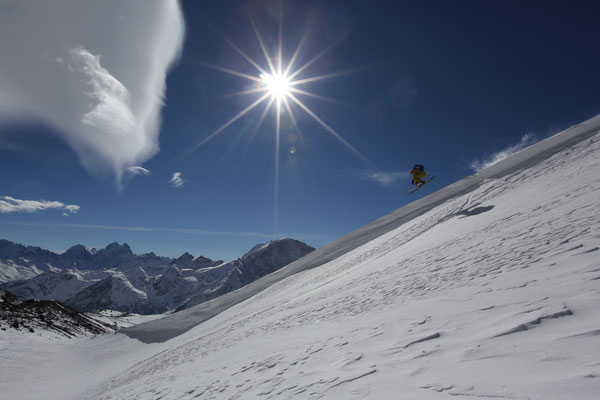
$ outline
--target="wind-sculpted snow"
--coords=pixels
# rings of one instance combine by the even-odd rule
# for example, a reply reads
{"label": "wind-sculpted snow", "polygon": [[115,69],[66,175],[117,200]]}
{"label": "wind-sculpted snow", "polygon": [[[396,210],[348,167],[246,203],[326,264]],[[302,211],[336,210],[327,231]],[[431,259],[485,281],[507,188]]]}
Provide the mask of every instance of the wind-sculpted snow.
{"label": "wind-sculpted snow", "polygon": [[[523,171],[540,163],[563,150],[596,134],[600,129],[600,115],[526,149],[481,171],[402,208],[322,247],[282,269],[248,285],[242,289],[229,293],[210,302],[201,304],[191,309],[142,325],[132,327],[122,331],[131,337],[147,342],[158,342],[170,339],[213,317],[224,310],[257,294],[274,284],[297,273],[317,267],[335,259],[409,222],[442,204],[450,202],[451,211],[439,216],[432,225],[426,224],[416,227],[406,234],[401,244],[408,242],[428,230],[434,225],[458,214],[469,217],[469,210],[483,203],[469,197],[464,201],[455,202],[451,200],[471,192],[480,187],[489,187],[488,182],[503,178],[499,184],[493,185],[488,190],[495,192],[508,190],[507,186],[500,183],[509,179],[532,179],[544,171],[537,172],[531,171],[526,177]],[[483,208],[474,213],[490,211],[495,205],[485,204]],[[372,255],[365,252],[364,259],[368,258]]]}
{"label": "wind-sculpted snow", "polygon": [[[35,399],[39,398],[113,400],[122,399],[412,399],[487,398],[565,400],[596,400],[600,391],[600,307],[600,120],[596,118],[552,140],[553,151],[543,142],[524,159],[521,153],[503,161],[506,165],[467,179],[395,212],[370,225],[339,240],[244,288],[213,301],[126,331],[130,335],[156,343],[145,343],[120,334],[51,349],[35,343],[31,350],[16,339],[6,346],[5,364],[31,372],[23,377],[0,364],[0,383],[7,398]],[[359,246],[361,232],[373,238]],[[77,385],[64,385],[75,376]],[[63,358],[72,361],[57,367]]]}

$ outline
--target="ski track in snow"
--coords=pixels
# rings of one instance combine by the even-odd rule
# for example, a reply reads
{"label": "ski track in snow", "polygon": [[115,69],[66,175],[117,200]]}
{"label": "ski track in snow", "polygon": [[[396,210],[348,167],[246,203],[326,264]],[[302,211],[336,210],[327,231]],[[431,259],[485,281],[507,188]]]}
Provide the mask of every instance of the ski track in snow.
{"label": "ski track in snow", "polygon": [[[28,385],[41,386],[62,374],[67,382],[78,370],[81,382],[77,391],[51,384],[46,398],[85,398],[101,400],[126,399],[439,399],[454,398],[511,399],[597,399],[600,385],[600,134],[595,135],[535,165],[483,183],[477,189],[449,200],[426,213],[320,267],[295,274],[165,343],[144,344],[121,334],[59,345],[72,362],[47,378],[42,368],[18,360],[17,350],[1,357],[0,382],[9,395],[20,393],[20,398],[35,398],[34,393],[21,390]],[[28,374],[16,375],[7,369],[10,363],[21,363]],[[50,353],[44,362],[56,365]]]}

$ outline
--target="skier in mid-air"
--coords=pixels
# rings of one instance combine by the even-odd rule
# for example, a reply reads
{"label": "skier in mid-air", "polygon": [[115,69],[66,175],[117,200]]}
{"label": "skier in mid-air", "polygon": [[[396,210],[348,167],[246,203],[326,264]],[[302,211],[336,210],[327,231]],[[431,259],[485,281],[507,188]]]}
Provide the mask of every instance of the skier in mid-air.
{"label": "skier in mid-air", "polygon": [[423,179],[426,175],[426,173],[424,169],[424,166],[416,163],[410,171],[411,176],[412,174],[412,179],[411,184],[415,184],[419,187],[423,185],[425,183]]}

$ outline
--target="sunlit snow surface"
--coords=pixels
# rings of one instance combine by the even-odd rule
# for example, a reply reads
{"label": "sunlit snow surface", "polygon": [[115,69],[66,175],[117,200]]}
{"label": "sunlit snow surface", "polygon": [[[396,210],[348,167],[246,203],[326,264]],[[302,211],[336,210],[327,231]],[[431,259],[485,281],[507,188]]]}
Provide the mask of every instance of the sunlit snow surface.
{"label": "sunlit snow surface", "polygon": [[[477,398],[540,399],[597,399],[600,391],[600,137],[600,117],[596,117],[453,185],[443,189],[317,251],[276,274],[213,303],[130,329],[128,334],[154,343],[145,343],[122,334],[55,342],[0,333],[0,385],[5,398],[36,399],[287,399],[424,399]],[[317,260],[334,259],[314,269]]]}

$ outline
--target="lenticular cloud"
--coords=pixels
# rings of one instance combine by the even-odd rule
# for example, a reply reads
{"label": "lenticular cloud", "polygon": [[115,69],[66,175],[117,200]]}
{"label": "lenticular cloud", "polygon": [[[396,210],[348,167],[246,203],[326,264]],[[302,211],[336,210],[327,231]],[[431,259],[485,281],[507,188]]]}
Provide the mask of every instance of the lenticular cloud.
{"label": "lenticular cloud", "polygon": [[100,2],[92,0],[67,1],[20,0],[9,1],[0,10],[0,124],[35,120],[50,125],[73,148],[83,165],[91,172],[113,172],[119,184],[127,167],[141,165],[158,151],[158,137],[166,74],[179,55],[183,38],[184,24],[177,0],[104,0]]}

